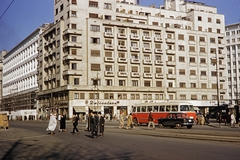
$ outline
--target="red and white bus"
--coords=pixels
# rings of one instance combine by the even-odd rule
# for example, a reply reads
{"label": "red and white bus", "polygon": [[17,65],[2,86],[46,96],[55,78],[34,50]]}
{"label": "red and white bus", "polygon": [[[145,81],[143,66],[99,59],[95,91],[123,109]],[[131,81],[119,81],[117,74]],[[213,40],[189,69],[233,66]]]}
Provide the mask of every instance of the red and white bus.
{"label": "red and white bus", "polygon": [[164,117],[170,112],[179,112],[186,113],[188,117],[193,119],[196,120],[196,113],[192,104],[188,102],[160,102],[158,103],[147,103],[139,104],[132,106],[132,113],[133,121],[135,125],[142,124],[147,124],[148,122],[148,115],[150,111],[152,111],[154,120],[154,123],[158,123],[158,119]]}

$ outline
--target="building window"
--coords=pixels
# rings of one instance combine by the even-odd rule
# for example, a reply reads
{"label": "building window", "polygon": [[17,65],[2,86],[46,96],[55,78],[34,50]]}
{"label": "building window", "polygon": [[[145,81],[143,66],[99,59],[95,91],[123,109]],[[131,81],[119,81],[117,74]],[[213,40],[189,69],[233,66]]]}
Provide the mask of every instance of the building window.
{"label": "building window", "polygon": [[180,87],[181,88],[186,88],[186,83],[182,82],[181,81],[179,85]]}
{"label": "building window", "polygon": [[85,93],[80,93],[80,99],[85,99]]}
{"label": "building window", "polygon": [[215,38],[210,38],[210,43],[215,43]]}
{"label": "building window", "polygon": [[100,31],[100,26],[98,25],[91,25],[90,28],[91,31],[98,32]]}
{"label": "building window", "polygon": [[184,69],[180,69],[179,71],[179,75],[185,75],[185,70]]}
{"label": "building window", "polygon": [[190,35],[189,37],[189,41],[195,41],[195,37]]}
{"label": "building window", "polygon": [[91,50],[91,57],[100,57],[100,50]]}
{"label": "building window", "polygon": [[112,80],[110,79],[106,79],[106,85],[108,86],[112,86]]}
{"label": "building window", "polygon": [[212,19],[210,18],[208,18],[208,22],[212,22]]}
{"label": "building window", "polygon": [[132,86],[138,86],[138,80],[132,80]]}
{"label": "building window", "polygon": [[79,93],[74,93],[74,99],[79,99]]}
{"label": "building window", "polygon": [[77,42],[77,37],[76,36],[72,36],[71,39],[72,42]]}
{"label": "building window", "polygon": [[190,70],[190,75],[196,75],[196,71],[194,70]]}
{"label": "building window", "polygon": [[196,83],[190,83],[191,87],[192,88],[196,88]]}
{"label": "building window", "polygon": [[98,2],[93,1],[89,1],[89,7],[98,7]]}
{"label": "building window", "polygon": [[180,95],[180,99],[182,100],[186,100],[186,95]]}
{"label": "building window", "polygon": [[144,81],[144,86],[146,87],[150,87],[151,86],[151,82],[149,81]]}
{"label": "building window", "polygon": [[72,70],[77,70],[77,63],[72,63],[72,68],[71,66]]}
{"label": "building window", "polygon": [[207,95],[202,95],[202,100],[207,100]]}
{"label": "building window", "polygon": [[89,12],[89,17],[92,18],[98,18],[98,14],[90,13]]}
{"label": "building window", "polygon": [[125,85],[125,80],[119,80],[119,86],[125,86],[126,84]]}
{"label": "building window", "polygon": [[183,34],[179,34],[178,36],[178,40],[184,40],[184,35]]}
{"label": "building window", "polygon": [[91,37],[90,43],[96,44],[100,44],[100,38],[97,38]]}
{"label": "building window", "polygon": [[201,71],[201,76],[206,76],[206,71]]}
{"label": "building window", "polygon": [[76,4],[75,5],[77,4],[77,0],[72,0],[72,4]]}
{"label": "building window", "polygon": [[91,64],[91,71],[101,71],[100,64]]}
{"label": "building window", "polygon": [[200,58],[200,63],[204,63],[205,64],[206,63],[206,59],[204,58]]}
{"label": "building window", "polygon": [[104,9],[112,9],[111,3],[104,3]]}
{"label": "building window", "polygon": [[190,57],[190,61],[191,63],[195,63],[195,58],[194,57]]}
{"label": "building window", "polygon": [[198,21],[202,21],[202,17],[200,16],[198,16]]}
{"label": "building window", "polygon": [[114,99],[114,94],[112,93],[104,93],[104,99]]}
{"label": "building window", "polygon": [[74,85],[79,85],[79,78],[74,78]]}
{"label": "building window", "polygon": [[71,11],[71,17],[77,17],[77,12],[75,11]]}
{"label": "building window", "polygon": [[205,42],[205,37],[200,37],[199,40],[201,42]]}
{"label": "building window", "polygon": [[156,81],[156,87],[162,87],[162,81]]}
{"label": "building window", "polygon": [[205,52],[205,47],[200,47],[200,52],[205,53],[206,51]]}

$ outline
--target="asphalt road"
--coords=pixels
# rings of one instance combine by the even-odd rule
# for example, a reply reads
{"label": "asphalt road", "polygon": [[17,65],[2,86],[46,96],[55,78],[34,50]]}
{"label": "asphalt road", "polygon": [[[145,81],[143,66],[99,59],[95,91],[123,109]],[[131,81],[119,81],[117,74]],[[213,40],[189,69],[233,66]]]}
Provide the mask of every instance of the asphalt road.
{"label": "asphalt road", "polygon": [[[239,129],[237,128],[224,127],[218,128],[211,126],[195,126],[191,129],[168,129],[168,128],[152,130],[147,130],[145,126],[138,126],[133,130],[120,129],[116,126],[118,122],[107,122],[105,127],[106,131],[104,137],[92,139],[89,132],[84,131],[85,127],[85,123],[79,123],[80,134],[73,135],[70,133],[72,129],[72,125],[69,121],[67,124],[67,132],[63,133],[58,132],[54,135],[48,135],[46,131],[47,123],[46,121],[41,122],[25,121],[12,121],[8,130],[0,129],[0,158],[4,160],[27,159],[65,159],[63,160],[88,159],[92,160],[99,159],[123,160],[140,159],[146,160],[153,159],[176,159],[180,160],[191,159],[213,159],[227,159],[236,160],[240,159],[240,143],[227,141],[223,142],[219,141],[192,139],[177,137],[179,135],[188,133],[192,134],[201,131],[209,135],[211,131],[213,132],[212,136],[221,133],[225,135],[231,134],[239,136]],[[160,136],[162,133],[169,134],[174,134],[176,137],[172,136]]]}

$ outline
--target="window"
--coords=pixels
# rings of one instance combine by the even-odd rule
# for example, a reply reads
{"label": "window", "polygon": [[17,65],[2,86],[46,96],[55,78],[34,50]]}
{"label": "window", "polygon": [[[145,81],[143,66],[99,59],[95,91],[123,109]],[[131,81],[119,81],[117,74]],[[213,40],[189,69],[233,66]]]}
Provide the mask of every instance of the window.
{"label": "window", "polygon": [[202,21],[202,17],[200,16],[198,16],[198,21]]}
{"label": "window", "polygon": [[77,63],[72,63],[72,65],[71,69],[73,70],[77,70]]}
{"label": "window", "polygon": [[206,71],[201,71],[201,76],[206,76]]}
{"label": "window", "polygon": [[195,52],[195,46],[189,46],[189,51],[191,52]]}
{"label": "window", "polygon": [[212,28],[208,28],[208,32],[212,32]]}
{"label": "window", "polygon": [[184,40],[184,35],[180,34],[178,36],[179,41],[180,40]]}
{"label": "window", "polygon": [[156,87],[162,87],[162,81],[156,81]]}
{"label": "window", "polygon": [[205,53],[206,51],[205,52],[205,47],[200,47],[200,52],[201,52]]}
{"label": "window", "polygon": [[185,70],[184,69],[180,69],[179,71],[179,75],[185,75]]}
{"label": "window", "polygon": [[112,93],[104,93],[104,99],[114,99],[114,94]]}
{"label": "window", "polygon": [[202,31],[202,27],[200,26],[198,26],[198,31]]}
{"label": "window", "polygon": [[206,63],[206,59],[204,58],[200,58],[200,63]]}
{"label": "window", "polygon": [[207,95],[202,95],[202,100],[207,100]]}
{"label": "window", "polygon": [[179,51],[184,51],[184,46],[183,45],[179,45],[178,48]]}
{"label": "window", "polygon": [[196,75],[196,71],[194,70],[190,70],[190,75]]}
{"label": "window", "polygon": [[75,5],[77,4],[77,0],[72,0],[72,4],[76,4]]}
{"label": "window", "polygon": [[186,83],[182,82],[181,81],[179,85],[180,87],[181,88],[186,88]]}
{"label": "window", "polygon": [[77,37],[75,36],[71,36],[71,40],[72,42],[76,42],[77,41]]}
{"label": "window", "polygon": [[132,80],[132,86],[138,86],[138,80]]}
{"label": "window", "polygon": [[91,64],[91,71],[101,71],[100,64]]}
{"label": "window", "polygon": [[144,86],[146,87],[150,87],[151,86],[151,82],[149,81],[144,81]]}
{"label": "window", "polygon": [[186,95],[180,95],[180,99],[182,100],[186,100]]}
{"label": "window", "polygon": [[212,22],[212,19],[210,18],[208,18],[208,22]]}
{"label": "window", "polygon": [[111,3],[104,3],[104,9],[112,9]]}
{"label": "window", "polygon": [[220,19],[216,19],[216,23],[219,24],[221,23],[221,20]]}
{"label": "window", "polygon": [[93,1],[89,1],[89,7],[98,7],[98,2]]}
{"label": "window", "polygon": [[185,57],[181,57],[180,55],[179,60],[179,62],[185,62]]}
{"label": "window", "polygon": [[74,78],[74,85],[79,85],[79,78]]}
{"label": "window", "polygon": [[100,44],[100,38],[97,38],[91,37],[90,43],[99,44]]}
{"label": "window", "polygon": [[195,58],[194,57],[190,57],[190,62],[193,63],[195,62]]}
{"label": "window", "polygon": [[89,12],[89,17],[92,18],[98,18],[98,14],[90,13]]}
{"label": "window", "polygon": [[195,41],[195,37],[190,35],[189,37],[189,41]]}
{"label": "window", "polygon": [[98,25],[91,25],[90,28],[91,31],[98,32],[100,31],[100,26]]}
{"label": "window", "polygon": [[215,38],[210,38],[210,43],[215,43]]}
{"label": "window", "polygon": [[205,37],[200,37],[199,40],[201,42],[205,42]]}
{"label": "window", "polygon": [[71,29],[77,29],[77,24],[71,24]]}
{"label": "window", "polygon": [[196,88],[196,83],[190,83],[191,88]]}
{"label": "window", "polygon": [[73,55],[77,55],[77,49],[71,49],[71,54]]}
{"label": "window", "polygon": [[125,86],[126,84],[125,85],[125,80],[119,80],[119,86]]}
{"label": "window", "polygon": [[71,11],[71,17],[77,17],[77,12],[75,11]]}
{"label": "window", "polygon": [[100,50],[91,50],[91,56],[94,57],[100,57]]}
{"label": "window", "polygon": [[74,99],[79,99],[79,93],[74,93]]}
{"label": "window", "polygon": [[201,83],[201,88],[205,88],[203,89],[207,88],[207,83]]}
{"label": "window", "polygon": [[112,86],[112,79],[106,79],[106,85],[108,86]]}
{"label": "window", "polygon": [[173,87],[173,83],[171,82],[169,82],[168,85],[168,87]]}

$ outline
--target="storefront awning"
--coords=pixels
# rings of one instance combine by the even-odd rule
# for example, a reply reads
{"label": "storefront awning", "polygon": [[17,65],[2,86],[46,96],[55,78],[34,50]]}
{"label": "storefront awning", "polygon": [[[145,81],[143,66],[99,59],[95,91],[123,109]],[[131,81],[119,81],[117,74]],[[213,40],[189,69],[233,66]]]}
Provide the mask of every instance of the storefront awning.
{"label": "storefront awning", "polygon": [[101,107],[99,106],[89,106],[89,109],[93,111],[101,111]]}
{"label": "storefront awning", "polygon": [[85,106],[73,106],[73,107],[76,113],[77,112],[78,113],[83,112],[87,112],[87,109],[86,111]]}

